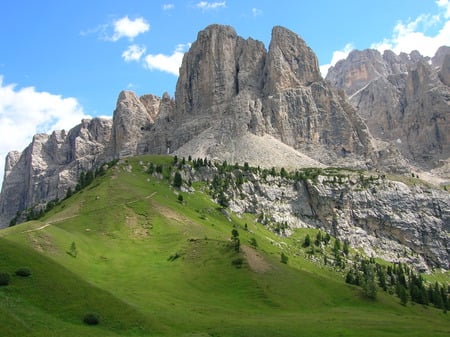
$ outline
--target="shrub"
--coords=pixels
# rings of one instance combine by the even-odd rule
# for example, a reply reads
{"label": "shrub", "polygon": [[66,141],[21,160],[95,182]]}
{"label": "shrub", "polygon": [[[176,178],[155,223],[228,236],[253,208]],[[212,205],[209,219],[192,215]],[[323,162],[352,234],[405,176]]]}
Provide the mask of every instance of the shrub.
{"label": "shrub", "polygon": [[27,277],[31,275],[31,270],[29,268],[24,267],[17,269],[15,272],[15,274],[16,276]]}
{"label": "shrub", "polygon": [[84,323],[88,325],[98,325],[99,323],[99,316],[97,314],[93,313],[88,313],[84,316],[83,321]]}
{"label": "shrub", "polygon": [[286,255],[282,252],[281,255],[281,262],[285,264],[289,263],[288,262],[288,256]]}
{"label": "shrub", "polygon": [[258,246],[257,242],[255,238],[251,238],[250,240],[250,244],[254,247],[257,248],[255,247],[259,247]]}
{"label": "shrub", "polygon": [[237,258],[233,260],[232,261],[232,265],[233,265],[237,268],[241,268],[243,264],[243,259],[244,258],[240,257],[238,258]]}
{"label": "shrub", "polygon": [[4,286],[8,285],[10,281],[10,277],[9,273],[5,272],[0,272],[0,286]]}

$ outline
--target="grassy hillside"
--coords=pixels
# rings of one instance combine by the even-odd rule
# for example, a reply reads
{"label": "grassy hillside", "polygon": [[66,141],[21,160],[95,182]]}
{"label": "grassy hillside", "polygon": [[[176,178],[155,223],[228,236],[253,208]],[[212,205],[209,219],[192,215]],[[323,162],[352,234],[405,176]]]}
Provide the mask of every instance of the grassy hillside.
{"label": "grassy hillside", "polygon": [[[345,284],[342,273],[311,262],[300,254],[295,256],[290,248],[307,230],[300,231],[291,238],[278,237],[260,225],[249,215],[239,218],[233,215],[228,217],[206,194],[199,192],[182,192],[183,202],[178,201],[178,191],[169,185],[166,179],[153,177],[144,171],[149,161],[158,164],[172,162],[170,157],[140,157],[118,164],[85,188],[60,204],[38,221],[29,222],[0,231],[0,270],[11,274],[10,285],[0,287],[0,336],[309,336],[448,336],[450,332],[450,316],[435,308],[418,305],[401,305],[398,298],[379,291],[376,301],[362,297],[360,288]],[[101,323],[95,326],[83,324],[85,313],[97,313]],[[230,238],[232,229],[238,230],[241,246],[240,252],[236,252]],[[14,272],[20,267],[28,267],[32,273],[29,277],[14,276]],[[287,265],[280,261],[281,251],[289,256]],[[258,243],[255,249],[249,242]]]}

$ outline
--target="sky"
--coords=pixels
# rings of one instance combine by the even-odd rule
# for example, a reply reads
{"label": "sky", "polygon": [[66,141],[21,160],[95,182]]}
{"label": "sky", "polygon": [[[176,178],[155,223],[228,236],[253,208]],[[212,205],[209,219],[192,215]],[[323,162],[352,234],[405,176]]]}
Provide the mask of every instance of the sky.
{"label": "sky", "polygon": [[450,45],[450,0],[313,0],[221,0],[211,1],[189,0],[184,1],[158,0],[39,0],[3,0],[0,15],[0,184],[3,178],[4,158],[10,150],[22,150],[31,142],[33,134],[63,129],[67,130],[80,123],[81,119],[99,116],[112,117],[118,95],[123,90],[132,90],[138,95],[151,93],[160,96],[166,91],[173,97],[182,56],[196,39],[198,32],[211,24],[225,24],[234,27],[238,35],[262,41],[268,47],[273,26],[280,25],[294,31],[316,52],[323,75],[329,66],[346,57],[352,49],[374,48],[380,50],[390,49],[397,53],[417,50],[423,55],[432,57],[439,46]]}

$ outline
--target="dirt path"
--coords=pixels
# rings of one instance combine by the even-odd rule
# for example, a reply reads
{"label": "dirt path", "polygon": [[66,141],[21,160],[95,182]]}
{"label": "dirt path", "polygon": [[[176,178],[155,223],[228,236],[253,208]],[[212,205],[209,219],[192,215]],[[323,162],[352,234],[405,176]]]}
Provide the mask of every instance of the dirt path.
{"label": "dirt path", "polygon": [[271,268],[270,264],[254,249],[244,245],[240,245],[243,252],[247,262],[251,270],[257,273],[264,273],[270,270]]}
{"label": "dirt path", "polygon": [[50,223],[47,223],[37,228],[24,231],[21,233],[28,233],[36,231],[39,231],[51,225]]}

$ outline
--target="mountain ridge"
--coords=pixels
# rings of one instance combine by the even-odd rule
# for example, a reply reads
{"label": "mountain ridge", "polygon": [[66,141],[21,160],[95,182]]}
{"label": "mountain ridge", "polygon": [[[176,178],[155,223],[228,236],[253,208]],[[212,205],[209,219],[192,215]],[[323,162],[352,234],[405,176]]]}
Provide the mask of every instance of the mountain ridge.
{"label": "mountain ridge", "polygon": [[[72,137],[64,137],[65,132],[55,132],[49,137],[36,137],[25,151],[8,155],[0,202],[0,224],[4,227],[18,211],[55,198],[61,199],[69,187],[74,188],[80,173],[115,158],[146,153],[161,154],[192,151],[192,147],[181,148],[201,134],[210,133],[202,142],[203,154],[215,159],[240,161],[229,146],[236,138],[248,139],[247,144],[258,146],[245,152],[258,151],[259,145],[269,139],[274,156],[268,153],[267,157],[280,158],[271,165],[282,166],[284,162],[282,152],[278,155],[279,142],[291,147],[292,166],[302,166],[305,158],[307,164],[319,162],[325,165],[341,161],[341,165],[366,167],[372,153],[370,139],[367,129],[351,106],[321,78],[317,60],[313,52],[297,34],[279,26],[274,27],[268,51],[258,40],[240,38],[231,26],[212,25],[199,32],[198,37],[184,57],[174,99],[165,93],[162,98],[152,95],[145,95],[139,98],[134,93],[123,91],[119,95],[112,123],[95,118],[68,132]],[[265,164],[268,159],[258,162],[258,156],[250,156],[253,165]],[[24,177],[21,182],[13,176]]]}
{"label": "mountain ridge", "polygon": [[[24,209],[35,207],[43,209],[47,202],[65,197],[69,188],[74,189],[82,172],[97,169],[110,160],[144,154],[168,154],[236,163],[246,162],[254,166],[287,168],[293,170],[304,167],[337,167],[370,170],[378,176],[390,172],[416,175],[420,170],[439,169],[439,165],[426,166],[416,153],[433,155],[429,147],[436,143],[437,137],[441,145],[438,160],[446,160],[448,141],[446,137],[445,99],[448,57],[445,48],[440,49],[433,60],[442,64],[438,70],[430,68],[419,53],[397,56],[391,52],[380,54],[374,51],[352,52],[348,58],[361,60],[356,71],[343,60],[335,66],[335,84],[330,76],[327,81],[321,77],[316,56],[299,35],[280,26],[274,27],[268,49],[258,40],[240,38],[231,26],[211,25],[200,32],[183,59],[175,97],[148,95],[139,96],[129,91],[119,93],[112,121],[98,118],[86,120],[68,132],[56,131],[49,135],[36,135],[30,145],[22,152],[12,152],[7,156],[5,176],[0,197],[0,227],[4,227]],[[433,223],[440,228],[435,239],[439,246],[423,253],[432,256],[430,265],[446,266],[445,255],[448,249],[444,233],[449,233],[445,215],[450,206],[448,195],[437,187],[429,193],[401,186],[402,198],[377,192],[362,195],[350,187],[341,191],[321,189],[317,194],[317,206],[327,201],[337,209],[323,208],[322,226],[329,231],[334,219],[342,225],[342,239],[355,240],[357,233],[374,236],[373,242],[384,235],[374,235],[375,231],[384,231],[385,222],[388,217],[401,233],[408,231],[407,226],[396,218],[401,209],[400,205],[415,205],[419,194],[431,218],[427,233],[432,233]],[[402,102],[411,102],[403,111],[406,115],[418,117],[417,121],[410,117],[397,122],[398,129],[391,129],[402,134],[427,118],[426,111],[419,111],[420,102],[429,102],[443,117],[419,127],[419,132],[406,134],[407,152],[394,137],[385,137],[376,131],[379,120],[367,118],[373,108],[373,116],[381,116],[373,101],[362,100],[378,92],[377,101],[386,102],[380,83],[392,83],[391,99],[403,107]],[[413,237],[408,237],[415,252],[424,249],[428,243],[417,237],[422,231],[411,214],[411,228],[417,229]],[[364,200],[382,205],[375,215],[365,208]],[[426,138],[431,126],[438,126],[440,136]],[[364,229],[367,233],[357,232],[364,217],[368,217]],[[439,90],[426,89],[436,81],[440,83]],[[402,235],[394,234],[389,240],[402,240]],[[413,148],[414,134],[419,141],[417,149]],[[393,208],[385,207],[388,202],[394,202]],[[388,68],[382,58],[391,62]],[[420,260],[422,267],[428,263]]]}
{"label": "mountain ridge", "polygon": [[409,54],[403,53],[397,55],[390,51],[386,51],[382,54],[375,50],[352,51],[346,59],[340,61],[333,67],[329,71],[326,78],[334,85],[344,90],[349,96],[349,100],[363,119],[374,137],[392,144],[406,160],[410,162],[413,167],[426,171],[430,171],[450,180],[450,141],[448,137],[450,130],[449,116],[450,112],[450,93],[449,80],[450,58],[450,47],[444,46],[438,49],[434,57],[425,57],[415,50]]}

